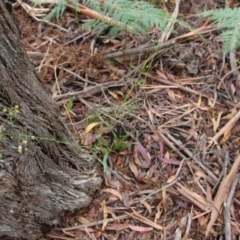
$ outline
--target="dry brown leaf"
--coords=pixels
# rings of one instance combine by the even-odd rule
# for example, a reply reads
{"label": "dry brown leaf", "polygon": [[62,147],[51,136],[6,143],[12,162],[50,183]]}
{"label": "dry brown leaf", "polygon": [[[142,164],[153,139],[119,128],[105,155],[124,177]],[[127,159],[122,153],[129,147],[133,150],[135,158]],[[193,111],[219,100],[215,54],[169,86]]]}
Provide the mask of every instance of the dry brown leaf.
{"label": "dry brown leaf", "polygon": [[122,197],[121,193],[118,192],[118,191],[111,188],[106,188],[108,189],[103,189],[102,192],[106,192],[110,193],[114,195],[120,199],[120,201],[122,201]]}
{"label": "dry brown leaf", "polygon": [[85,233],[89,236],[89,239],[93,240],[97,240],[94,234],[91,234],[88,228],[85,226],[84,231],[85,229]]}
{"label": "dry brown leaf", "polygon": [[118,221],[118,218],[114,212],[108,208],[108,213],[111,214],[112,218],[116,221]]}
{"label": "dry brown leaf", "polygon": [[129,164],[129,166],[131,170],[134,174],[135,178],[138,178],[139,174],[138,168],[137,167],[134,163],[130,161]]}
{"label": "dry brown leaf", "polygon": [[209,217],[207,216],[203,216],[199,218],[198,217],[198,221],[200,225],[201,226],[205,228],[206,227],[208,222],[209,222]]}
{"label": "dry brown leaf", "polygon": [[176,102],[175,94],[173,90],[167,89],[166,88],[166,92],[167,92],[170,99],[174,102]]}
{"label": "dry brown leaf", "polygon": [[107,220],[108,212],[108,208],[107,208],[105,200],[102,202],[103,214],[103,218],[102,231],[104,231],[108,223],[108,218]]}
{"label": "dry brown leaf", "polygon": [[156,223],[160,218],[163,211],[163,209],[161,203],[159,203],[156,209],[157,211],[155,215],[154,222]]}
{"label": "dry brown leaf", "polygon": [[158,188],[159,188],[159,184],[153,180],[151,179],[142,177],[141,179],[140,177],[140,180],[147,184],[152,185],[153,185]]}
{"label": "dry brown leaf", "polygon": [[151,231],[154,229],[151,227],[145,227],[130,225],[128,225],[129,228],[135,231],[140,232],[144,232]]}
{"label": "dry brown leaf", "polygon": [[211,119],[213,125],[213,129],[215,133],[216,132],[219,126],[221,118],[221,116],[223,112],[221,110],[218,114],[218,116],[217,121],[214,117],[212,118]]}
{"label": "dry brown leaf", "polygon": [[144,148],[142,144],[138,143],[137,145],[136,143],[136,146],[138,150],[141,154],[144,160],[145,160],[144,164],[141,164],[141,167],[144,168],[149,168],[151,165],[151,159],[149,154],[146,149],[147,148]]}
{"label": "dry brown leaf", "polygon": [[162,114],[159,114],[157,110],[154,108],[152,108],[148,111],[153,114],[154,114],[159,117],[162,117]]}
{"label": "dry brown leaf", "polygon": [[136,145],[134,145],[134,149],[133,156],[134,162],[139,166],[141,166],[141,164],[138,154],[138,150]]}
{"label": "dry brown leaf", "polygon": [[223,179],[220,185],[217,193],[214,199],[214,208],[212,209],[211,216],[210,220],[208,224],[205,236],[207,237],[210,231],[218,216],[221,211],[222,204],[224,203],[229,193],[234,177],[238,170],[238,167],[240,163],[240,155],[239,155],[232,166],[231,170],[227,176]]}
{"label": "dry brown leaf", "polygon": [[145,201],[141,201],[141,202],[146,208],[151,215],[152,211],[152,210],[150,205]]}
{"label": "dry brown leaf", "polygon": [[98,129],[98,133],[105,134],[106,134],[112,131],[112,129],[108,127],[101,127]]}
{"label": "dry brown leaf", "polygon": [[212,144],[215,143],[216,143],[220,136],[222,136],[222,135],[227,133],[232,129],[235,124],[240,118],[240,111],[238,111],[228,123],[227,121],[227,124],[219,130],[216,134],[210,141],[207,147],[208,150]]}
{"label": "dry brown leaf", "polygon": [[81,216],[76,218],[78,222],[80,222],[82,224],[87,224],[91,222],[87,219]]}
{"label": "dry brown leaf", "polygon": [[101,231],[97,231],[96,233],[95,231],[95,235],[96,239],[100,239],[101,235],[102,237],[102,232]]}
{"label": "dry brown leaf", "polygon": [[162,230],[164,228],[158,224],[157,224],[146,218],[142,216],[136,211],[133,209],[132,208],[133,214],[126,212],[127,215],[141,222],[146,224],[147,225],[152,227],[158,230]]}
{"label": "dry brown leaf", "polygon": [[223,120],[230,120],[236,115],[237,111],[237,110],[238,109],[234,108],[229,111],[230,113],[227,115],[222,117]]}
{"label": "dry brown leaf", "polygon": [[122,194],[123,198],[123,203],[126,208],[130,208],[131,204],[129,200],[129,194],[127,192],[123,192]]}
{"label": "dry brown leaf", "polygon": [[196,179],[197,180],[201,179],[201,178],[205,180],[206,182],[207,176],[203,171],[196,171],[194,174],[194,175]]}
{"label": "dry brown leaf", "polygon": [[162,197],[162,201],[163,207],[165,214],[167,211],[167,194],[166,189],[163,189],[161,192]]}
{"label": "dry brown leaf", "polygon": [[159,160],[160,160],[165,163],[168,164],[175,165],[179,165],[177,166],[181,165],[181,161],[174,159],[172,159],[168,157],[167,158],[161,157],[160,153],[158,156]]}
{"label": "dry brown leaf", "polygon": [[176,178],[178,176],[172,175],[167,179],[167,181],[165,182],[169,183],[173,182]]}
{"label": "dry brown leaf", "polygon": [[159,77],[165,80],[168,80],[168,78],[165,74],[158,70],[156,72]]}
{"label": "dry brown leaf", "polygon": [[224,131],[223,137],[220,142],[220,144],[224,144],[228,139],[231,135],[231,129],[227,129],[225,133]]}
{"label": "dry brown leaf", "polygon": [[197,140],[198,136],[198,134],[196,130],[192,128],[189,130],[189,134],[187,138],[185,139],[188,140],[192,139]]}
{"label": "dry brown leaf", "polygon": [[[75,236],[75,234],[71,232],[64,230],[61,231],[66,235],[71,237],[70,239],[72,239],[72,237],[76,237]],[[63,238],[66,240],[70,240],[68,239],[70,238]]]}
{"label": "dry brown leaf", "polygon": [[207,187],[206,196],[208,202],[212,202],[212,198],[211,189],[209,185],[207,183]]}
{"label": "dry brown leaf", "polygon": [[120,100],[119,99],[118,95],[113,92],[109,90],[108,89],[108,93],[116,100]]}
{"label": "dry brown leaf", "polygon": [[178,185],[177,189],[179,193],[188,199],[194,204],[204,211],[207,209],[205,209],[206,207],[206,200],[201,196],[195,192],[194,192],[190,190],[178,183],[176,184]]}
{"label": "dry brown leaf", "polygon": [[87,146],[91,147],[91,144],[96,141],[97,137],[96,139],[96,135],[91,132],[89,132],[84,135],[83,144],[85,146]]}

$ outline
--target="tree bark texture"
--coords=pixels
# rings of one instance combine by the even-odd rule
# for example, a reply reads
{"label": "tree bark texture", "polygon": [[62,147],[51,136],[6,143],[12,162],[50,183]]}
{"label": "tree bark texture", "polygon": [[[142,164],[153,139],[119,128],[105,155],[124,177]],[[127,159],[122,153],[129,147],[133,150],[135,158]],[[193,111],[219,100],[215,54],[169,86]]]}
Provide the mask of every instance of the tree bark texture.
{"label": "tree bark texture", "polygon": [[[79,147],[62,120],[57,106],[45,89],[19,40],[19,33],[13,18],[4,5],[4,1],[0,1],[0,238],[5,236],[9,239],[40,239],[53,225],[57,224],[66,211],[71,212],[89,205],[95,191],[99,189],[102,180],[96,173],[94,166],[94,158],[85,150]],[[19,113],[17,113],[15,105],[19,105]],[[35,139],[30,137],[35,135]]]}

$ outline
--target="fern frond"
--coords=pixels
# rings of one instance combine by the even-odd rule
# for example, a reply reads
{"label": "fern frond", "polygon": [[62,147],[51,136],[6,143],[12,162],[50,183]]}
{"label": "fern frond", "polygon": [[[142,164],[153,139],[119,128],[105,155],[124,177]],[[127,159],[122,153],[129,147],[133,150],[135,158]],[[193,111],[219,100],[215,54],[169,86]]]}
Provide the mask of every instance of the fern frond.
{"label": "fern frond", "polygon": [[[139,2],[134,2],[127,0],[105,0],[103,5],[99,11],[99,6],[93,4],[94,0],[88,0],[83,2],[88,5],[91,1],[93,9],[98,11],[105,16],[113,19],[112,27],[117,29],[112,30],[115,34],[119,31],[125,30],[130,31],[136,34],[140,34],[144,33],[151,27],[157,27],[163,30],[170,17],[161,9],[158,9],[146,2],[137,1]],[[87,24],[94,27],[94,29],[99,31],[103,24],[95,23],[99,20],[95,20],[91,23]],[[99,29],[95,29],[95,28],[97,25]],[[105,23],[109,25],[109,22]]]}
{"label": "fern frond", "polygon": [[[105,29],[110,26],[112,28],[110,32],[115,35],[120,31],[124,30],[136,34],[141,34],[146,33],[148,29],[152,27],[156,27],[162,30],[166,27],[169,20],[170,22],[170,17],[164,10],[156,8],[151,4],[147,2],[141,1],[121,0],[106,0],[102,3],[98,0],[82,0],[81,3],[85,5],[94,10],[106,18],[106,20],[93,20],[84,25],[86,27],[90,27],[95,31],[99,33]],[[46,19],[49,20],[54,16],[58,19],[63,13],[66,7],[66,4],[69,3],[77,7],[79,0],[59,0],[55,7],[47,17]],[[111,21],[108,19],[112,19]]]}
{"label": "fern frond", "polygon": [[214,24],[218,25],[218,28],[223,31],[222,32],[221,36],[223,40],[224,44],[224,53],[225,55],[231,51],[239,47],[240,45],[240,8],[236,8],[230,9],[232,8],[227,8],[225,9],[219,9],[207,11],[202,13],[201,15],[205,17],[210,17],[213,21]]}

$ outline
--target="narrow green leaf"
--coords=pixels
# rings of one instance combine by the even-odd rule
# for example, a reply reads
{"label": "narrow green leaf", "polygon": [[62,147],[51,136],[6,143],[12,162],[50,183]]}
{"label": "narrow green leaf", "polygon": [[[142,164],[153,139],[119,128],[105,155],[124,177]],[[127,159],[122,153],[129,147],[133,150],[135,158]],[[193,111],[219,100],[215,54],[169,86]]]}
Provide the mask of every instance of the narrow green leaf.
{"label": "narrow green leaf", "polygon": [[73,106],[73,97],[70,97],[67,104],[67,109],[66,109],[68,113],[72,108]]}
{"label": "narrow green leaf", "polygon": [[107,171],[107,161],[109,154],[109,152],[107,152],[104,154],[103,161],[103,168],[105,174]]}

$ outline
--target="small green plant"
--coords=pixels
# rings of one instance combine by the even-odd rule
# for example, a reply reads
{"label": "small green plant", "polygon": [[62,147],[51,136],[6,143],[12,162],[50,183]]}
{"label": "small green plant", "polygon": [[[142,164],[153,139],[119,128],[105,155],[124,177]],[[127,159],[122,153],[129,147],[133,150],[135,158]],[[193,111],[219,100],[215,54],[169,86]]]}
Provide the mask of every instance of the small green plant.
{"label": "small green plant", "polygon": [[214,24],[217,24],[219,30],[222,30],[221,36],[223,40],[224,44],[224,55],[237,48],[240,47],[240,8],[227,8],[223,9],[217,9],[204,12],[200,14],[205,17],[210,17],[213,21]]}
{"label": "small green plant", "polygon": [[[30,138],[26,135],[18,132],[15,127],[15,122],[14,117],[15,117],[20,113],[20,109],[19,105],[15,105],[14,107],[10,108],[3,108],[2,113],[6,116],[6,120],[5,121],[2,125],[0,131],[0,141],[3,136],[8,136],[12,139],[15,139],[18,143],[17,151],[21,154],[24,152],[28,151],[28,146],[27,148],[28,142],[28,138]],[[8,128],[8,132],[6,132],[5,125],[7,125],[11,128]],[[31,135],[31,140],[33,140],[36,138],[32,136]]]}
{"label": "small green plant", "polygon": [[120,105],[113,105],[112,107],[108,107],[94,108],[90,113],[87,124],[86,131],[88,132],[94,128],[99,128],[106,126],[111,129],[109,133],[103,135],[97,139],[92,149],[93,153],[97,156],[102,155],[102,162],[104,171],[106,174],[107,166],[107,161],[110,154],[115,152],[119,152],[129,147],[132,144],[127,141],[130,136],[123,131],[117,131],[116,124],[120,124],[123,120],[128,118],[128,117],[135,107],[135,100],[126,100]]}
{"label": "small green plant", "polygon": [[[15,107],[9,108],[4,107],[2,111],[3,116],[4,114],[5,120],[0,127],[0,141],[5,136],[9,137],[12,140],[18,144],[17,146],[13,146],[13,149],[17,149],[18,153],[22,154],[28,151],[28,147],[29,141],[34,141],[38,144],[41,140],[46,140],[63,144],[73,144],[73,143],[58,141],[55,139],[50,139],[25,134],[16,129],[15,123],[15,119],[14,119],[20,112],[20,107],[17,105],[13,106]],[[2,153],[0,153],[0,162],[2,158]],[[69,103],[67,107],[71,108]]]}
{"label": "small green plant", "polygon": [[67,103],[66,110],[67,113],[69,113],[73,106],[73,97],[70,97]]}
{"label": "small green plant", "polygon": [[127,134],[118,136],[114,131],[111,131],[113,139],[107,139],[107,138],[103,136],[98,139],[96,144],[95,145],[94,149],[93,147],[93,152],[96,154],[100,153],[103,154],[103,161],[102,159],[103,169],[106,174],[107,168],[107,161],[110,154],[114,152],[118,152],[122,151],[132,145],[130,144],[133,144],[126,141],[129,137],[129,135]]}
{"label": "small green plant", "polygon": [[4,108],[2,111],[3,114],[7,116],[7,120],[12,126],[14,123],[13,117],[18,114],[19,114],[20,110],[19,112],[19,107],[20,106],[16,105],[12,108],[7,109],[9,108]]}
{"label": "small green plant", "polygon": [[126,135],[121,136],[117,137],[116,133],[113,132],[114,140],[113,139],[112,149],[115,151],[119,152],[129,147],[131,144],[126,142],[127,138],[129,138],[129,135],[128,134]]}

